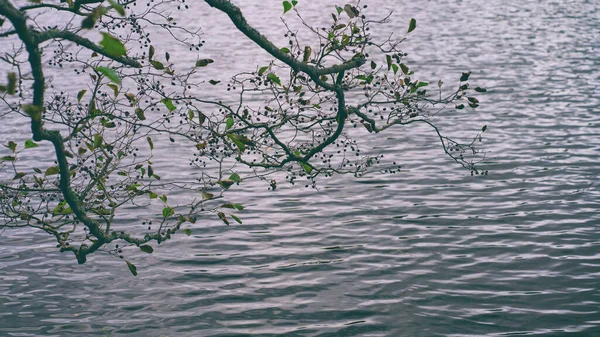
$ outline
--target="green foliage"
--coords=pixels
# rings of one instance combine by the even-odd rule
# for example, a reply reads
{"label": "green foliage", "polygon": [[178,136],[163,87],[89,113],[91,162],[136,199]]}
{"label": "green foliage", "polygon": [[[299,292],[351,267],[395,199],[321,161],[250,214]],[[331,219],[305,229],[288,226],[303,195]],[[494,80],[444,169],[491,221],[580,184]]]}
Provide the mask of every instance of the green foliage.
{"label": "green foliage", "polygon": [[226,130],[232,129],[231,128],[234,124],[234,120],[232,116],[229,116],[226,120]]}
{"label": "green foliage", "polygon": [[409,27],[407,33],[411,33],[416,27],[416,19],[412,18],[411,19],[409,23]]}
{"label": "green foliage", "polygon": [[101,32],[103,37],[100,44],[109,55],[113,57],[120,57],[125,55],[127,51],[125,47],[122,42],[118,39],[107,33]]}
{"label": "green foliage", "polygon": [[461,78],[460,76],[460,81],[463,82],[469,81],[468,80],[471,74],[471,72],[465,72],[467,73],[462,73]]}
{"label": "green foliage", "polygon": [[214,60],[210,59],[201,59],[197,61],[196,60],[195,66],[198,67],[204,67],[214,62]]}
{"label": "green foliage", "polygon": [[163,63],[159,61],[155,60],[153,60],[152,59],[151,64],[155,69],[160,70],[164,70],[165,68]]}
{"label": "green foliage", "polygon": [[95,68],[97,69],[95,70],[104,75],[108,78],[113,82],[120,85],[121,83],[121,79],[118,73],[113,69],[106,67],[102,66]]}
{"label": "green foliage", "polygon": [[31,140],[26,140],[24,145],[26,149],[38,147],[39,146],[38,144]]}
{"label": "green foliage", "polygon": [[289,1],[285,0],[287,1],[283,1],[283,7],[284,9],[283,14],[287,13],[288,11],[292,9],[292,5]]}
{"label": "green foliage", "polygon": [[123,16],[126,14],[124,9],[123,6],[114,0],[108,0],[108,1],[113,9],[120,15]]}
{"label": "green foliage", "polygon": [[268,79],[274,83],[281,85],[281,81],[279,77],[275,74],[274,73],[270,73],[267,75],[267,79]]}
{"label": "green foliage", "polygon": [[17,144],[13,141],[9,141],[7,145],[4,146],[11,150],[12,153],[16,152]]}
{"label": "green foliage", "polygon": [[144,112],[141,108],[136,108],[135,111],[135,113],[138,119],[142,121],[147,119],[146,118]]}
{"label": "green foliage", "polygon": [[137,267],[128,261],[126,259],[125,263],[126,262],[128,268],[134,277],[138,275],[137,268]]}
{"label": "green foliage", "polygon": [[59,174],[60,170],[58,166],[54,166],[47,168],[47,169],[44,174],[45,176],[49,176]]}
{"label": "green foliage", "polygon": [[139,246],[139,247],[142,252],[148,253],[150,253],[148,254],[153,253],[154,249],[149,245],[143,245]]}
{"label": "green foliage", "polygon": [[84,89],[82,90],[80,90],[77,95],[77,101],[80,102],[81,102],[81,100],[86,93],[88,91]]}
{"label": "green foliage", "polygon": [[175,110],[176,110],[176,106],[172,103],[171,99],[167,98],[165,98],[160,101],[167,107],[167,109],[171,112]]}
{"label": "green foliage", "polygon": [[12,72],[10,72],[7,77],[8,77],[8,83],[6,88],[6,92],[10,95],[14,95],[16,93],[17,83],[17,77],[16,73]]}
{"label": "green foliage", "polygon": [[265,67],[261,67],[258,71],[258,75],[261,76],[269,69],[269,66],[263,66]]}

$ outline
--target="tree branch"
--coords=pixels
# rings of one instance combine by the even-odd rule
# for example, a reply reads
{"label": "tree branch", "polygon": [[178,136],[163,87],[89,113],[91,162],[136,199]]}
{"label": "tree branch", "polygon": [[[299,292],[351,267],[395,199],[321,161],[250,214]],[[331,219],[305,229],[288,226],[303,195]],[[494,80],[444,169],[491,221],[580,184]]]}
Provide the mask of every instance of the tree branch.
{"label": "tree branch", "polygon": [[105,56],[109,58],[125,65],[137,68],[142,68],[141,64],[137,61],[131,58],[127,57],[115,57],[107,53],[105,49],[89,40],[69,31],[53,29],[37,33],[37,44],[48,40],[55,39],[62,39],[70,41],[82,46],[97,53]]}
{"label": "tree branch", "polygon": [[[39,47],[39,41],[34,31],[30,30],[26,23],[27,17],[6,0],[0,0],[0,14],[9,19],[17,32],[20,39],[24,44],[28,54],[28,61],[31,67],[34,82],[33,87],[33,104],[25,109],[31,118],[31,128],[34,141],[46,140],[51,142],[55,149],[60,178],[59,187],[66,201],[71,208],[74,214],[90,231],[98,240],[92,247],[101,246],[108,240],[106,234],[101,228],[98,222],[88,216],[79,197],[71,187],[70,172],[64,143],[59,131],[48,130],[43,127],[42,116],[44,104],[45,80],[42,64],[41,53]],[[77,259],[80,264],[85,263],[88,246],[82,245],[75,253]]]}
{"label": "tree branch", "polygon": [[354,59],[345,63],[324,68],[318,68],[305,63],[298,60],[288,54],[283,52],[258,31],[248,24],[239,8],[227,0],[205,0],[210,6],[220,10],[228,15],[236,27],[249,38],[274,57],[291,67],[294,71],[299,72],[301,71],[309,75],[314,82],[329,90],[334,90],[333,86],[320,80],[320,76],[330,74],[335,74],[355,68],[359,67],[367,61],[364,57]]}

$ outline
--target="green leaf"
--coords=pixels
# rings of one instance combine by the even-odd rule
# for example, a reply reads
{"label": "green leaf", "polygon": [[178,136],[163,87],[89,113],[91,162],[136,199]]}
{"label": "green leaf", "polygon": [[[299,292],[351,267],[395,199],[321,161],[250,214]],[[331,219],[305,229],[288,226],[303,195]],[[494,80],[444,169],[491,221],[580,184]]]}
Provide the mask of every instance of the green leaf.
{"label": "green leaf", "polygon": [[15,151],[16,153],[17,144],[13,141],[9,141],[7,145],[4,146],[8,148],[14,153]]}
{"label": "green leaf", "polygon": [[227,180],[220,180],[216,182],[224,189],[228,189],[236,182],[230,179],[225,179]]}
{"label": "green leaf", "polygon": [[234,120],[232,116],[229,116],[226,121],[226,130],[229,130],[234,124]]}
{"label": "green leaf", "polygon": [[394,72],[394,74],[398,74],[397,73],[399,69],[398,65],[396,64],[392,64],[391,66]]}
{"label": "green leaf", "polygon": [[226,215],[222,212],[218,212],[217,214],[220,219],[227,225],[229,225],[229,221],[227,220]]}
{"label": "green leaf", "polygon": [[392,61],[392,57],[390,55],[386,55],[386,59],[388,70],[388,72],[391,68],[393,62]]}
{"label": "green leaf", "polygon": [[462,74],[460,80],[462,82],[467,81],[469,78],[471,74],[470,70],[469,72],[463,73]]}
{"label": "green leaf", "polygon": [[480,92],[482,93],[487,92],[487,89],[479,87],[475,87],[474,89],[476,92]]}
{"label": "green leaf", "polygon": [[289,48],[285,47],[284,47],[280,49],[283,53],[289,53],[291,52]]}
{"label": "green leaf", "polygon": [[151,191],[148,192],[149,196],[150,199],[154,199],[158,198],[157,194]]}
{"label": "green leaf", "polygon": [[183,232],[188,236],[190,236],[192,232],[191,233],[191,229],[184,229]]}
{"label": "green leaf", "polygon": [[107,128],[112,128],[116,127],[116,124],[114,122],[110,121],[101,121],[102,125]]}
{"label": "green leaf", "polygon": [[266,78],[273,82],[277,84],[281,85],[281,81],[279,77],[273,73],[269,73]]}
{"label": "green leaf", "polygon": [[38,147],[39,145],[33,141],[31,140],[26,140],[25,143],[25,147],[26,149]]}
{"label": "green leaf", "polygon": [[226,208],[239,210],[243,210],[244,208],[243,206],[239,204],[225,203],[226,204],[222,204],[220,207]]}
{"label": "green leaf", "polygon": [[113,91],[114,97],[116,98],[118,96],[119,90],[118,86],[112,83],[108,83],[107,86],[111,88]]}
{"label": "green leaf", "polygon": [[467,98],[469,102],[475,104],[479,103],[478,99],[474,97],[469,97]]}
{"label": "green leaf", "polygon": [[143,245],[139,246],[139,247],[142,252],[149,253],[149,254],[154,252],[153,248],[149,245]]}
{"label": "green leaf", "polygon": [[405,75],[408,74],[409,70],[409,69],[405,64],[401,63],[400,66],[400,67],[402,71]]}
{"label": "green leaf", "polygon": [[228,179],[238,183],[241,182],[242,182],[242,180],[238,173],[232,173]]}
{"label": "green leaf", "polygon": [[153,67],[158,70],[163,70],[165,68],[163,64],[159,61],[155,60],[150,61],[150,62]]}
{"label": "green leaf", "polygon": [[292,0],[292,5],[295,6],[299,3],[298,2],[297,0]]}
{"label": "green leaf", "polygon": [[8,75],[8,81],[7,88],[6,90],[9,95],[13,95],[16,93],[17,83],[17,77],[16,73],[12,72],[11,71]]}
{"label": "green leaf", "polygon": [[312,53],[312,48],[309,46],[305,46],[304,51],[303,57],[303,61],[304,63],[308,63],[309,60]]}
{"label": "green leaf", "polygon": [[166,219],[174,214],[174,209],[168,206],[163,208],[162,213],[163,217]]}
{"label": "green leaf", "polygon": [[171,112],[175,110],[176,110],[176,105],[175,107],[170,98],[165,98],[160,101],[167,107],[167,109]]}
{"label": "green leaf", "polygon": [[131,273],[135,276],[137,276],[138,275],[136,266],[129,262],[130,261],[125,261]]}
{"label": "green leaf", "polygon": [[349,4],[346,4],[343,9],[351,19],[352,18],[359,16],[360,13],[359,12],[357,8]]}
{"label": "green leaf", "polygon": [[377,65],[374,61],[371,61],[370,65],[372,70],[376,69]]}
{"label": "green leaf", "polygon": [[26,175],[28,174],[24,172],[20,172],[18,173],[14,176],[12,180],[15,180],[20,179]]}
{"label": "green leaf", "polygon": [[195,115],[194,111],[190,109],[189,111],[188,109],[188,118],[190,121],[194,119],[193,118],[195,117]]}
{"label": "green leaf", "polygon": [[49,176],[58,174],[60,171],[58,166],[51,166],[53,167],[49,167],[45,172],[45,176]]}
{"label": "green leaf", "polygon": [[288,1],[283,1],[283,6],[284,10],[283,14],[287,13],[288,11],[292,9],[292,4]]}
{"label": "green leaf", "polygon": [[152,59],[155,53],[155,49],[154,46],[151,45],[149,48],[149,58],[148,56],[149,61],[152,61]]}
{"label": "green leaf", "polygon": [[99,44],[101,45],[109,56],[117,58],[122,56],[126,54],[127,50],[123,44],[120,40],[105,32],[101,32],[103,38]]}
{"label": "green leaf", "polygon": [[313,169],[309,164],[305,163],[301,163],[301,165],[304,170],[307,174],[310,174],[311,173]]}
{"label": "green leaf", "polygon": [[209,82],[211,85],[215,85],[221,82],[222,81],[215,80],[211,80],[213,79],[209,80]]}
{"label": "green leaf", "polygon": [[230,214],[230,217],[234,219],[238,224],[242,224],[242,222],[240,218],[234,215]]}
{"label": "green leaf", "polygon": [[119,75],[118,75],[116,71],[110,68],[104,67],[101,66],[94,69],[104,75],[108,78],[115,83],[120,85],[121,83],[121,79]]}
{"label": "green leaf", "polygon": [[87,91],[88,90],[80,90],[77,95],[77,99],[79,103],[83,97]]}
{"label": "green leaf", "polygon": [[97,17],[94,13],[90,13],[82,20],[81,27],[84,29],[93,29],[96,23]]}
{"label": "green leaf", "polygon": [[409,27],[407,33],[411,33],[416,27],[416,19],[412,18],[411,18],[409,25]]}
{"label": "green leaf", "polygon": [[200,111],[198,111],[198,115],[199,125],[203,125],[206,120],[206,116]]}
{"label": "green leaf", "polygon": [[155,149],[154,148],[153,142],[150,136],[147,136],[147,141],[151,150]]}
{"label": "green leaf", "polygon": [[430,84],[426,82],[418,82],[418,83],[415,87],[416,89],[427,86]]}
{"label": "green leaf", "polygon": [[163,194],[164,195],[159,196],[159,199],[165,203],[167,202],[167,195]]}
{"label": "green leaf", "polygon": [[258,71],[258,75],[261,76],[269,69],[269,66],[263,66],[265,67],[261,67]]}
{"label": "green leaf", "polygon": [[483,133],[484,132],[487,130],[487,125],[484,125],[482,128],[481,132]]}
{"label": "green leaf", "polygon": [[241,152],[244,152],[246,148],[246,146],[243,142],[238,139],[237,135],[231,134],[227,134],[228,138],[238,147]]}
{"label": "green leaf", "polygon": [[148,173],[148,177],[152,177],[154,174],[154,173],[153,169],[151,165],[148,165],[147,169]]}
{"label": "green leaf", "polygon": [[201,193],[203,200],[210,200],[214,198],[214,195],[212,193],[204,192],[206,191],[201,191]]}
{"label": "green leaf", "polygon": [[210,59],[201,59],[197,61],[196,62],[196,67],[204,67],[208,65],[209,64],[214,62],[214,60]]}
{"label": "green leaf", "polygon": [[119,15],[124,16],[125,16],[125,11],[122,5],[121,5],[114,0],[108,0],[108,1],[113,9],[115,9]]}
{"label": "green leaf", "polygon": [[98,134],[95,134],[93,138],[94,138],[93,147],[94,149],[102,147],[103,139],[102,135]]}
{"label": "green leaf", "polygon": [[460,105],[455,106],[456,109],[461,110],[465,108],[465,105],[464,104],[460,104]]}
{"label": "green leaf", "polygon": [[145,114],[144,116],[144,111],[140,108],[136,108],[135,111],[135,113],[139,120],[143,120],[142,121],[146,119]]}

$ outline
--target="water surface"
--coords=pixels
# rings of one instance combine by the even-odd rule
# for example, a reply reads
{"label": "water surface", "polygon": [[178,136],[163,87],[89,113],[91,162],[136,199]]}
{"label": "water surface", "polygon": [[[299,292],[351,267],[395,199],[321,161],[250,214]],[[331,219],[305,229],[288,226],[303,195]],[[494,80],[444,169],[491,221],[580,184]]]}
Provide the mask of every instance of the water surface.
{"label": "water surface", "polygon": [[[0,336],[14,336],[192,336],[600,336],[600,213],[599,163],[600,146],[598,108],[600,104],[600,12],[593,1],[503,1],[449,0],[404,4],[393,1],[368,0],[369,14],[381,17],[393,9],[393,21],[381,30],[404,33],[411,17],[417,18],[418,28],[403,45],[420,76],[452,83],[466,70],[473,71],[472,80],[489,90],[476,111],[451,112],[437,121],[445,133],[465,138],[488,124],[484,145],[489,151],[488,176],[472,176],[444,156],[431,130],[423,127],[401,127],[364,143],[402,164],[403,173],[359,179],[335,178],[322,182],[320,191],[282,185],[274,193],[261,184],[242,184],[236,197],[246,205],[243,225],[225,226],[213,219],[200,222],[190,238],[183,235],[160,246],[153,255],[131,253],[128,258],[136,263],[141,274],[134,279],[121,261],[100,253],[80,267],[71,255],[57,253],[51,239],[24,231],[4,232],[0,238]],[[228,76],[269,59],[241,35],[225,17],[201,3],[193,3],[187,17],[189,26],[201,25],[207,42],[203,54],[223,58],[222,67],[208,70]],[[278,20],[281,10],[279,1],[239,2],[251,22],[275,40],[284,38]],[[310,22],[326,22],[333,1],[301,1],[300,7]],[[206,94],[223,96],[223,90]]]}

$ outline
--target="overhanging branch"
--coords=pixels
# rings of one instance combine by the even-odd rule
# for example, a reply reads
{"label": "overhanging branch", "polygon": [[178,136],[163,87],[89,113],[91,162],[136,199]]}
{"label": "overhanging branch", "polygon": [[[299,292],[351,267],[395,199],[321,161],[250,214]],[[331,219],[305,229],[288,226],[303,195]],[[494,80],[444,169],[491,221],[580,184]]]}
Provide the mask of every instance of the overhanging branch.
{"label": "overhanging branch", "polygon": [[363,65],[367,61],[364,57],[354,59],[345,63],[324,68],[318,68],[300,61],[282,51],[257,30],[248,24],[239,8],[227,0],[205,0],[210,6],[220,10],[227,14],[236,27],[246,36],[274,57],[291,67],[296,72],[303,72],[309,75],[314,82],[329,90],[334,90],[333,86],[320,80],[320,76],[330,74],[337,74]]}
{"label": "overhanging branch", "polygon": [[137,68],[141,68],[142,67],[140,63],[132,58],[120,56],[118,57],[113,56],[107,53],[105,49],[89,40],[69,31],[53,29],[37,33],[37,44],[48,40],[57,39],[61,39],[68,40],[95,52],[98,53],[125,65]]}

